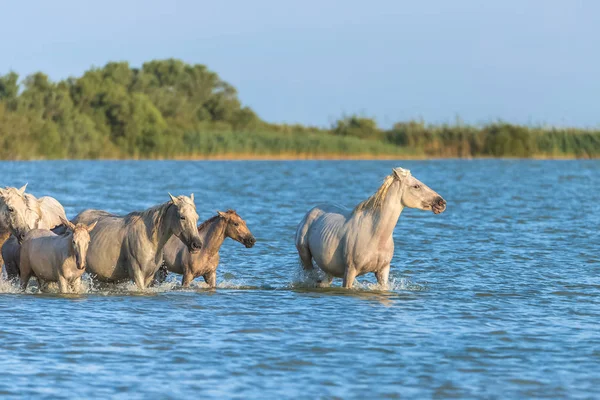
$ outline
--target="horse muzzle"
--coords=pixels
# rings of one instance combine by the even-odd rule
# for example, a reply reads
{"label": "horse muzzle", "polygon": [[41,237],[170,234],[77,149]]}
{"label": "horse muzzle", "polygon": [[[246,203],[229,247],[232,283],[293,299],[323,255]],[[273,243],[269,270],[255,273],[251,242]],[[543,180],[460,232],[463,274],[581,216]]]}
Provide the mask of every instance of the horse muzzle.
{"label": "horse muzzle", "polygon": [[19,244],[23,244],[22,243],[25,238],[25,233],[21,232],[16,232],[16,238]]}
{"label": "horse muzzle", "polygon": [[78,257],[77,256],[75,262],[78,270],[84,270],[86,267],[86,263]]}
{"label": "horse muzzle", "polygon": [[242,242],[246,248],[251,248],[255,245],[256,241],[256,239],[252,236],[245,238]]}
{"label": "horse muzzle", "polygon": [[197,253],[201,250],[202,246],[202,241],[201,243],[200,239],[192,239],[188,246],[188,251],[192,254]]}
{"label": "horse muzzle", "polygon": [[434,214],[439,214],[445,211],[447,202],[441,197],[437,197],[439,198],[435,199],[431,206],[431,208]]}

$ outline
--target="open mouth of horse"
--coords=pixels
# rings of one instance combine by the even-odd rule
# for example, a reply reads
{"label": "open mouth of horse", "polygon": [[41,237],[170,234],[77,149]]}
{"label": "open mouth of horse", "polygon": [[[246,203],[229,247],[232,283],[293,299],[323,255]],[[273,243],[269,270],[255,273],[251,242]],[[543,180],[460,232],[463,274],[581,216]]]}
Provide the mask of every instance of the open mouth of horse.
{"label": "open mouth of horse", "polygon": [[431,209],[434,214],[439,214],[445,211],[446,207],[446,202],[443,198],[439,197],[431,204]]}
{"label": "open mouth of horse", "polygon": [[434,214],[439,214],[445,211],[445,207],[434,207],[436,206],[432,207],[432,210]]}

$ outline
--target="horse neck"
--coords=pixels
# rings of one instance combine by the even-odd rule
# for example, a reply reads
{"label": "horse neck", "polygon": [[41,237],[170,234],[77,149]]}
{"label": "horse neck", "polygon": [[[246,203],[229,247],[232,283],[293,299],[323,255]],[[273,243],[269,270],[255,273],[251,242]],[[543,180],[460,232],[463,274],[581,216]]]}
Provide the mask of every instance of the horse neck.
{"label": "horse neck", "polygon": [[158,252],[160,252],[173,234],[173,232],[170,226],[170,220],[169,213],[172,208],[170,202],[149,209],[143,212],[141,216],[145,225],[149,228],[147,231],[149,240],[156,246]]}
{"label": "horse neck", "polygon": [[395,227],[404,208],[401,201],[402,195],[402,189],[399,181],[395,181],[389,189],[380,207],[367,211],[371,216],[373,220],[373,225],[372,223],[374,237],[379,238],[382,244],[392,236]]}
{"label": "horse neck", "polygon": [[75,250],[72,244],[73,238],[73,233],[69,233],[65,235],[56,235],[58,236],[57,240],[59,244],[59,248],[61,253],[61,258],[63,261],[67,259],[75,257]]}
{"label": "horse neck", "polygon": [[227,222],[224,218],[218,217],[212,222],[203,228],[199,233],[202,237],[203,245],[202,253],[211,256],[217,253],[222,245],[226,237],[225,233],[227,225]]}
{"label": "horse neck", "polygon": [[[51,227],[44,226],[42,222],[43,218],[43,214],[40,203],[39,199],[34,196],[30,194],[26,193],[24,196],[27,208],[26,213],[33,213],[37,218],[32,229],[41,228],[45,228],[50,229]],[[29,218],[28,214],[26,218]]]}

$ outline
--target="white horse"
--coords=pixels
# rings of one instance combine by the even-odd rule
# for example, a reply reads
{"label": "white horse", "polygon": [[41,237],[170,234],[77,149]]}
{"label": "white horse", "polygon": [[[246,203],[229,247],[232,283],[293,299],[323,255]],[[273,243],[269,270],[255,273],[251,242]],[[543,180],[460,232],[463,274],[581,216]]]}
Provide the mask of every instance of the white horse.
{"label": "white horse", "polygon": [[446,209],[446,202],[441,196],[412,176],[409,170],[394,168],[392,174],[386,177],[383,183],[374,195],[359,204],[352,210],[334,205],[319,205],[309,211],[298,226],[296,234],[296,245],[304,270],[313,270],[313,259],[318,267],[327,275],[321,286],[328,286],[334,277],[343,278],[343,287],[351,288],[356,277],[370,272],[374,273],[379,285],[387,287],[390,265],[394,250],[394,246],[392,234],[404,207],[431,210],[437,215]]}
{"label": "white horse", "polygon": [[75,225],[65,219],[63,223],[70,231],[62,235],[58,235],[47,229],[33,229],[26,234],[20,249],[20,275],[21,289],[25,290],[32,275],[46,282],[58,282],[61,293],[75,292],[79,294],[81,287],[81,277],[85,271],[87,250],[90,242],[90,233],[96,225],[96,221],[90,225],[79,224]]}
{"label": "white horse", "polygon": [[63,206],[53,197],[45,196],[38,199],[34,196],[25,192],[27,185],[25,185],[19,189],[12,187],[8,187],[4,189],[0,189],[0,219],[2,219],[3,223],[20,242],[29,230],[34,229],[51,229],[62,224],[61,220],[67,220]]}
{"label": "white horse", "polygon": [[39,198],[25,192],[27,184],[20,188],[8,187],[0,190],[0,244],[2,256],[0,260],[5,266],[7,277],[11,280],[19,276],[19,262],[20,242],[31,229],[53,229],[62,224],[62,220],[67,219],[63,206],[53,197],[46,196]]}
{"label": "white horse", "polygon": [[198,217],[193,195],[175,197],[169,194],[171,201],[140,212],[133,212],[125,216],[118,216],[99,210],[86,210],[74,218],[73,222],[87,224],[97,221],[98,225],[91,233],[91,242],[87,257],[88,272],[98,280],[106,282],[116,282],[132,279],[141,291],[145,289],[152,281],[163,260],[163,248],[173,234],[184,243],[190,253],[195,253],[201,250],[202,243],[197,230]]}

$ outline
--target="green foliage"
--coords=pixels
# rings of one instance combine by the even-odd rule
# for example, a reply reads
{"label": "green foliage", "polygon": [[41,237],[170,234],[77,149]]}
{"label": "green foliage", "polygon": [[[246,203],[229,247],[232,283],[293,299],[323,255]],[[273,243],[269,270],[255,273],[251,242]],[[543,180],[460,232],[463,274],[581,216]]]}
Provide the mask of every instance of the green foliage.
{"label": "green foliage", "polygon": [[273,124],[261,120],[251,108],[242,105],[235,88],[203,65],[189,65],[177,59],[148,61],[139,68],[131,68],[127,62],[111,62],[100,68],[92,68],[79,77],[53,82],[41,71],[20,80],[14,71],[0,77],[0,159],[73,158],[131,158],[273,156],[367,155],[457,157],[600,157],[600,131],[516,126],[505,123],[495,123],[481,127],[467,126],[459,122],[454,125],[428,125],[418,121],[396,123],[391,130],[381,130],[373,119],[353,115],[343,117],[329,129],[301,125]]}
{"label": "green foliage", "polygon": [[566,129],[529,127],[500,123],[489,124],[482,127],[467,126],[460,124],[452,125],[426,126],[423,122],[409,121],[395,124],[391,130],[386,132],[385,137],[387,141],[401,147],[412,150],[416,153],[421,152],[425,155],[439,157],[517,157],[521,158],[536,157],[600,157],[600,131],[596,130]]}
{"label": "green foliage", "polygon": [[0,77],[0,101],[2,101],[6,104],[10,106],[11,110],[15,108],[18,95],[19,88],[18,81],[18,74],[11,72],[6,75]]}
{"label": "green foliage", "polygon": [[346,117],[337,121],[332,130],[335,135],[356,137],[366,139],[381,139],[381,132],[378,128],[376,122],[372,119],[357,116],[353,115],[354,116]]}
{"label": "green foliage", "polygon": [[404,150],[385,142],[364,140],[357,138],[344,138],[332,135],[319,133],[308,133],[300,135],[291,133],[284,133],[268,131],[243,133],[227,131],[217,132],[203,132],[188,133],[184,137],[184,146],[191,151],[191,155],[200,157],[226,155],[270,155],[293,156],[317,156],[321,154],[338,155],[366,155],[370,154],[401,155],[406,155]]}

